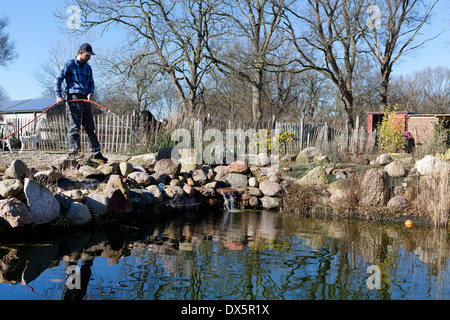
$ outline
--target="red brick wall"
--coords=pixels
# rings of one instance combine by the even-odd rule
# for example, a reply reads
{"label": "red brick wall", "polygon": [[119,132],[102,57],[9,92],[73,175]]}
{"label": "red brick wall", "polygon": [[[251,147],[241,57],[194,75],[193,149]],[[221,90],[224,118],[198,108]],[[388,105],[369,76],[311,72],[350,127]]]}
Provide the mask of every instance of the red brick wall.
{"label": "red brick wall", "polygon": [[407,126],[408,130],[413,137],[416,145],[418,145],[430,140],[433,136],[434,132],[434,124],[439,124],[439,119],[434,117],[418,117],[410,116],[408,119]]}

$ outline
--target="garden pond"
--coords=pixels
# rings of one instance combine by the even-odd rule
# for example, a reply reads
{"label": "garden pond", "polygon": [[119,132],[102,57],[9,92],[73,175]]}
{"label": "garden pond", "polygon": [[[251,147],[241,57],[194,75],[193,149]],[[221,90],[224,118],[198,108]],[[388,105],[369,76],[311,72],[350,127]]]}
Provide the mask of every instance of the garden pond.
{"label": "garden pond", "polygon": [[28,243],[0,243],[0,299],[5,300],[249,300],[361,300],[450,299],[449,271],[450,239],[448,230],[437,230],[427,226],[407,228],[403,225],[341,219],[322,219],[302,218],[266,211],[218,211],[211,211],[157,215],[149,222],[137,225],[130,222],[111,226],[105,225],[94,231],[71,231],[57,237],[44,237]]}

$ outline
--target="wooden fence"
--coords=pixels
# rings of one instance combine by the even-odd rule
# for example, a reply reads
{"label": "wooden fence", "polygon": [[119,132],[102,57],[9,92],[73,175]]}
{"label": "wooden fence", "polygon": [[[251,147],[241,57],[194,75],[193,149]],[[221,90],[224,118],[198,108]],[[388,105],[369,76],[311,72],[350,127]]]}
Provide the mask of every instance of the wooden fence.
{"label": "wooden fence", "polygon": [[[264,129],[277,129],[283,132],[294,132],[294,140],[282,146],[282,154],[295,154],[307,147],[315,146],[330,152],[342,150],[364,152],[369,153],[373,151],[375,144],[376,133],[369,133],[359,127],[359,118],[356,122],[358,126],[353,130],[331,128],[326,124],[295,122],[261,121],[257,122],[249,121],[212,120],[204,119],[200,120],[190,119],[185,119],[173,122],[162,129],[152,128],[145,135],[139,125],[139,121],[132,115],[117,116],[110,113],[103,113],[94,117],[98,137],[103,153],[131,154],[135,153],[156,152],[158,148],[170,145],[171,133],[176,129],[184,129],[193,130],[196,123],[203,132],[213,128],[222,132],[224,138],[227,129],[255,130]],[[39,150],[58,151],[67,150],[67,136],[68,122],[66,116],[60,115],[49,119],[43,118],[16,134],[13,138],[19,139],[19,135],[29,135],[39,131]],[[1,126],[1,137],[25,124],[32,119],[25,119],[19,123],[9,126]],[[81,132],[82,152],[88,152],[87,136],[82,128]],[[27,146],[28,150],[32,148],[31,144]]]}

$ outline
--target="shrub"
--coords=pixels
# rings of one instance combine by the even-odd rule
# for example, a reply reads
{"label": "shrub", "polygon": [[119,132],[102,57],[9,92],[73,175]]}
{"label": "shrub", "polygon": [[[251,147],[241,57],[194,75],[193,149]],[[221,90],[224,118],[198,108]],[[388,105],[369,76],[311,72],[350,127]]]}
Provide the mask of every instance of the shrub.
{"label": "shrub", "polygon": [[377,139],[379,151],[383,153],[394,153],[401,149],[405,146],[405,142],[404,129],[401,122],[397,119],[396,115],[397,115],[398,106],[394,105],[393,107],[388,107],[385,111],[384,116],[380,125],[378,129],[378,134]]}

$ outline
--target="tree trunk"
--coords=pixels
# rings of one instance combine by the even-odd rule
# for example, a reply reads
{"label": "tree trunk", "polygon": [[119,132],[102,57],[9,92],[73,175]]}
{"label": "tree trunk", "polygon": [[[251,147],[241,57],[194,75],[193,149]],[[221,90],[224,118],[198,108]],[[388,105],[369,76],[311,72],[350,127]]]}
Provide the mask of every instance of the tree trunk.
{"label": "tree trunk", "polygon": [[384,72],[384,74],[382,74],[382,80],[380,85],[379,96],[379,111],[385,112],[384,111],[386,110],[387,106],[388,83],[389,76],[387,72]]}
{"label": "tree trunk", "polygon": [[343,107],[344,120],[350,130],[354,128],[353,113],[353,98],[352,94],[347,92],[342,95]]}
{"label": "tree trunk", "polygon": [[252,113],[253,121],[258,121],[262,119],[262,112],[261,108],[262,100],[262,84],[263,72],[262,68],[257,70],[256,71],[254,75],[254,83],[252,83]]}

